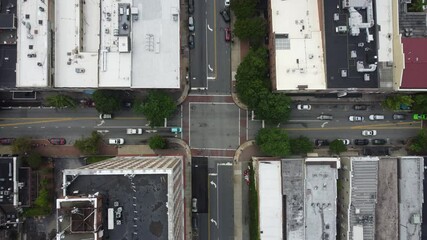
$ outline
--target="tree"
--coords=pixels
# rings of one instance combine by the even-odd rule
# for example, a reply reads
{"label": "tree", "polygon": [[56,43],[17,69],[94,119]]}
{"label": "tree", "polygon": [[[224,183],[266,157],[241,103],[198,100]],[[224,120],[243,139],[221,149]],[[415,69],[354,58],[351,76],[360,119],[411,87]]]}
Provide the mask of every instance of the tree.
{"label": "tree", "polygon": [[412,108],[414,112],[419,114],[426,113],[427,113],[427,94],[419,94],[414,96],[414,102]]}
{"label": "tree", "polygon": [[99,149],[98,150],[100,139],[101,141],[101,136],[95,131],[94,130],[91,134],[91,136],[87,138],[83,138],[78,140],[74,143],[74,146],[80,150],[83,154],[89,155],[93,155],[97,154]]}
{"label": "tree", "polygon": [[264,119],[268,123],[277,124],[287,120],[289,118],[291,110],[290,108],[291,102],[291,98],[281,93],[272,93],[268,92],[266,95],[260,96],[260,100],[258,104],[254,109],[257,119]]}
{"label": "tree", "polygon": [[426,129],[422,129],[418,134],[411,142],[409,149],[417,154],[426,154],[427,152],[427,131]]}
{"label": "tree", "polygon": [[263,153],[272,156],[285,157],[291,154],[290,146],[290,142],[288,136],[282,129],[276,128],[264,128],[260,129],[256,137],[256,142],[259,147]]}
{"label": "tree", "polygon": [[92,98],[95,103],[95,106],[98,112],[103,113],[114,113],[114,112],[119,110],[120,109],[121,97],[120,93],[118,91],[108,90],[97,90],[93,93]]}
{"label": "tree", "polygon": [[382,105],[383,107],[393,111],[396,110],[400,110],[401,105],[412,106],[412,105],[414,101],[412,98],[412,96],[408,95],[396,94],[398,95],[389,95],[382,103]]}
{"label": "tree", "polygon": [[267,31],[267,27],[266,21],[264,18],[260,17],[256,17],[254,18],[238,18],[236,21],[234,26],[235,28],[234,32],[237,37],[242,40],[247,40],[251,43],[250,44],[254,46],[258,46],[261,41],[263,40],[266,35]]}
{"label": "tree", "polygon": [[41,166],[42,162],[42,156],[40,154],[36,153],[31,153],[26,159],[27,164],[33,169],[37,169]]}
{"label": "tree", "polygon": [[256,10],[257,1],[255,0],[233,0],[232,2],[231,0],[231,5],[230,7],[231,9],[234,13],[237,19],[251,18],[251,17],[255,16]]}
{"label": "tree", "polygon": [[305,154],[314,150],[313,142],[309,140],[309,138],[302,136],[299,137],[294,139],[291,139],[290,142],[291,150],[292,154]]}
{"label": "tree", "polygon": [[142,115],[143,113],[143,101],[139,99],[135,99],[133,103],[132,109],[134,112],[134,113]]}
{"label": "tree", "polygon": [[28,154],[31,150],[31,139],[26,137],[22,137],[15,139],[12,144],[12,151],[14,154],[25,155],[23,154]]}
{"label": "tree", "polygon": [[147,97],[142,106],[142,111],[145,116],[150,122],[151,127],[163,125],[164,119],[169,117],[173,114],[176,109],[176,106],[173,100],[169,95],[161,91],[153,90],[149,92]]}
{"label": "tree", "polygon": [[260,100],[260,97],[263,96],[267,95],[269,91],[266,85],[265,81],[264,81],[260,79],[254,79],[245,81],[239,79],[236,83],[236,91],[239,97],[239,100],[245,104],[250,108],[248,109],[254,109],[258,104]]}
{"label": "tree", "polygon": [[155,135],[155,136],[150,137],[148,141],[150,148],[155,149],[164,149],[168,146],[167,145],[166,139],[165,139],[159,135]]}
{"label": "tree", "polygon": [[423,12],[425,7],[426,5],[427,7],[427,2],[425,2],[422,0],[413,0],[412,2],[408,4],[408,10],[411,12]]}
{"label": "tree", "polygon": [[57,108],[64,108],[68,107],[74,109],[78,106],[77,105],[76,101],[72,98],[66,95],[60,94],[56,95],[55,95],[47,97],[47,101],[48,105]]}
{"label": "tree", "polygon": [[329,148],[330,152],[334,154],[339,154],[345,151],[347,151],[347,147],[346,146],[341,140],[336,139],[330,143]]}

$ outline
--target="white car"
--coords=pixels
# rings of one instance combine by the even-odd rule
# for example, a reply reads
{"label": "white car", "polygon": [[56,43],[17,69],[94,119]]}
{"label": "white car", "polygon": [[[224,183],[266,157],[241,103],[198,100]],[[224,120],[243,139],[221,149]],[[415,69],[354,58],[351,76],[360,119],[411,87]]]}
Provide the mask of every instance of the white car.
{"label": "white car", "polygon": [[230,0],[225,0],[225,7],[229,7],[230,5]]}
{"label": "white car", "polygon": [[364,117],[362,116],[349,116],[349,121],[353,122],[357,122],[364,121]]}
{"label": "white car", "polygon": [[110,138],[109,140],[109,144],[114,145],[123,145],[124,143],[124,139],[122,138]]}
{"label": "white car", "polygon": [[192,212],[197,212],[198,211],[197,206],[197,198],[192,198]]}
{"label": "white car", "polygon": [[112,114],[101,113],[99,116],[100,119],[112,119]]}
{"label": "white car", "polygon": [[311,110],[311,105],[307,104],[298,104],[297,107],[298,110]]}
{"label": "white car", "polygon": [[190,16],[188,20],[188,24],[189,30],[190,32],[194,32],[195,28],[194,24],[194,20],[193,16]]}
{"label": "white car", "polygon": [[348,139],[337,139],[341,141],[342,141],[344,145],[349,145],[350,144],[350,140]]}
{"label": "white car", "polygon": [[363,136],[375,136],[377,135],[377,131],[375,130],[363,130],[362,133]]}

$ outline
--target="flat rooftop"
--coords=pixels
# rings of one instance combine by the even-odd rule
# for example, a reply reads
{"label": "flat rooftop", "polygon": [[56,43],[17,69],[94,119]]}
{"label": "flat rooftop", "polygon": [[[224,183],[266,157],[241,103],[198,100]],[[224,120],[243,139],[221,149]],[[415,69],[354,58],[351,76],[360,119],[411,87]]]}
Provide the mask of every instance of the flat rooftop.
{"label": "flat rooftop", "polygon": [[[82,194],[86,195],[98,193],[105,197],[102,211],[104,216],[102,220],[104,227],[104,234],[111,239],[121,239],[125,240],[138,239],[168,239],[168,233],[167,198],[167,174],[145,174],[143,175],[136,175],[132,178],[122,175],[80,175],[73,181],[67,189],[67,195],[77,195]],[[115,225],[113,230],[107,230],[107,209],[114,207],[114,202],[118,202],[123,208],[122,219],[121,225]],[[72,179],[72,174],[66,178]],[[67,174],[67,170],[63,173]]]}
{"label": "flat rooftop", "polygon": [[282,186],[281,165],[281,161],[259,161],[258,168],[258,190],[260,214],[259,218],[260,230],[260,235],[261,239],[283,239],[283,231],[282,227],[284,219],[283,218],[282,194],[281,192]]}
{"label": "flat rooftop", "polygon": [[15,182],[17,177],[16,174],[16,159],[15,162],[13,157],[4,157],[0,158],[0,180],[1,178],[0,185],[0,205],[16,205],[17,207],[17,199],[15,199],[14,193],[17,189],[17,185],[14,185],[18,183],[16,182]]}
{"label": "flat rooftop", "polygon": [[16,73],[17,51],[17,46],[16,44],[12,45],[1,45],[0,43],[0,77],[1,75],[0,82],[0,88],[14,88],[16,85]]}
{"label": "flat rooftop", "polygon": [[49,1],[26,1],[20,0],[18,7],[19,12],[18,13],[18,40],[16,72],[16,87],[27,87],[31,88],[38,87],[49,87],[49,82],[48,71],[50,67],[50,48],[48,44],[50,41],[50,34],[48,30],[49,23],[48,22]]}
{"label": "flat rooftop", "polygon": [[423,157],[402,157],[399,162],[400,167],[399,190],[399,240],[417,240],[421,239],[421,232],[422,206],[424,197],[423,192],[424,166],[424,161]]}
{"label": "flat rooftop", "polygon": [[405,67],[403,71],[402,81],[400,89],[427,89],[427,83],[424,78],[418,76],[427,76],[427,38],[402,38],[403,49],[405,61]]}
{"label": "flat rooftop", "polygon": [[[378,62],[377,39],[376,6],[373,1],[367,0],[351,0],[347,1],[337,0],[331,0],[327,1],[323,1],[324,17],[324,27],[326,62],[327,88],[353,89],[362,88],[378,88],[379,84],[378,79],[377,60]],[[381,49],[381,57],[386,60],[391,57],[387,53],[390,46],[384,38],[390,30],[387,24],[380,34]],[[380,19],[382,23],[386,22],[391,17],[386,15],[381,15]],[[381,6],[391,7],[380,0]],[[349,4],[344,6],[342,2],[346,2]]]}
{"label": "flat rooftop", "polygon": [[272,22],[272,30],[275,40],[275,50],[276,90],[297,90],[301,87],[309,90],[326,89],[325,69],[324,52],[322,40],[321,19],[318,2],[317,0],[308,0],[304,1],[296,0],[289,0],[285,1],[277,0],[271,0]]}
{"label": "flat rooftop", "polygon": [[337,234],[336,229],[337,205],[336,206],[337,196],[337,182],[338,174],[336,166],[336,159],[326,159],[322,162],[320,157],[315,163],[306,159],[305,178],[305,233],[306,239],[320,239],[324,238],[335,239]]}
{"label": "flat rooftop", "polygon": [[282,169],[282,191],[283,197],[286,201],[284,206],[286,214],[283,224],[286,229],[286,234],[285,238],[289,240],[297,240],[304,239],[304,234],[305,230],[304,223],[304,184],[303,159],[287,159],[281,161]]}

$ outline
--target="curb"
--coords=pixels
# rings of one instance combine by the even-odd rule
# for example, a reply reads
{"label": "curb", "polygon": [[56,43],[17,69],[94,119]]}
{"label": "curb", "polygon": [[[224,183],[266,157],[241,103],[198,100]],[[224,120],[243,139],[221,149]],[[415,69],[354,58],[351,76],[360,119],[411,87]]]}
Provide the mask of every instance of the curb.
{"label": "curb", "polygon": [[239,160],[241,152],[243,152],[246,147],[252,146],[256,144],[255,141],[256,140],[251,140],[247,141],[242,144],[237,148],[235,152],[235,156],[233,158],[234,162],[240,161]]}

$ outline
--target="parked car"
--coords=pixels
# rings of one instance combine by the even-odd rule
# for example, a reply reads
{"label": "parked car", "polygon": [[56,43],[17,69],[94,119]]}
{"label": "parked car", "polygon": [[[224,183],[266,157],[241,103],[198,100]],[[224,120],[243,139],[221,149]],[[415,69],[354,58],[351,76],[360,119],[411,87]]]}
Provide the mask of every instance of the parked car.
{"label": "parked car", "polygon": [[375,130],[363,130],[362,133],[363,136],[375,136],[377,135],[377,131]]}
{"label": "parked car", "polygon": [[124,143],[124,139],[122,138],[110,138],[109,140],[109,144],[114,145],[123,145]]}
{"label": "parked car", "polygon": [[230,5],[230,0],[225,0],[225,7],[229,7]]}
{"label": "parked car", "polygon": [[189,0],[188,9],[188,13],[190,14],[194,13],[194,0]]}
{"label": "parked car", "polygon": [[225,37],[225,41],[229,42],[230,40],[231,42],[231,31],[229,27],[225,27],[227,28],[224,28]]}
{"label": "parked car", "polygon": [[342,141],[344,145],[349,145],[350,144],[350,140],[348,139],[337,139],[341,141]]}
{"label": "parked car", "polygon": [[197,198],[192,198],[192,212],[197,212],[198,211],[197,206]]}
{"label": "parked car", "polygon": [[66,144],[66,140],[63,138],[51,138],[47,140],[53,145],[64,145]]}
{"label": "parked car", "polygon": [[354,142],[355,145],[367,145],[369,144],[369,140],[367,139],[355,139]]}
{"label": "parked car", "polygon": [[393,114],[393,119],[396,120],[402,120],[406,119],[406,115],[404,114]]}
{"label": "parked car", "polygon": [[427,114],[414,114],[413,116],[413,120],[427,120]]}
{"label": "parked car", "polygon": [[329,141],[325,139],[316,139],[315,141],[315,145],[316,147],[327,146],[329,145]]}
{"label": "parked car", "polygon": [[190,34],[188,38],[188,45],[190,49],[194,49],[195,45],[195,39],[193,34]]}
{"label": "parked car", "polygon": [[333,116],[331,115],[321,114],[323,115],[318,116],[317,119],[322,120],[332,120],[333,118]]}
{"label": "parked car", "polygon": [[368,106],[369,105],[361,104],[357,104],[359,105],[354,105],[353,108],[355,110],[367,110]]}
{"label": "parked car", "polygon": [[112,119],[112,114],[109,114],[101,113],[99,116],[100,119]]}
{"label": "parked car", "polygon": [[227,9],[223,9],[225,10],[220,11],[220,13],[223,19],[226,23],[230,22],[230,15]]}
{"label": "parked car", "polygon": [[383,145],[387,143],[387,140],[383,139],[373,139],[372,142],[373,145]]}
{"label": "parked car", "polygon": [[411,106],[409,106],[405,104],[400,104],[400,109],[403,110],[410,111],[412,109]]}
{"label": "parked car", "polygon": [[307,104],[298,104],[297,107],[298,110],[311,110],[311,105]]}
{"label": "parked car", "polygon": [[383,120],[385,119],[384,115],[374,114],[375,115],[371,115],[370,114],[369,119],[373,121],[378,120]]}
{"label": "parked car", "polygon": [[195,28],[194,24],[194,20],[193,16],[189,16],[188,23],[188,27],[190,32],[194,32]]}
{"label": "parked car", "polygon": [[349,116],[349,121],[353,122],[357,122],[364,121],[364,117],[362,116]]}
{"label": "parked car", "polygon": [[11,145],[15,140],[15,138],[0,138],[0,145]]}

